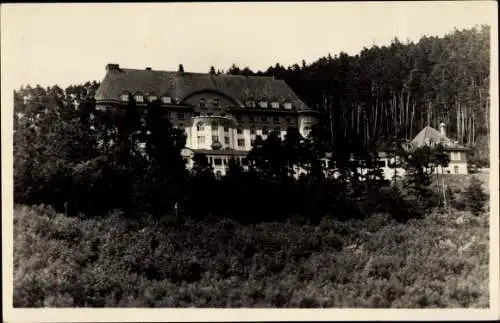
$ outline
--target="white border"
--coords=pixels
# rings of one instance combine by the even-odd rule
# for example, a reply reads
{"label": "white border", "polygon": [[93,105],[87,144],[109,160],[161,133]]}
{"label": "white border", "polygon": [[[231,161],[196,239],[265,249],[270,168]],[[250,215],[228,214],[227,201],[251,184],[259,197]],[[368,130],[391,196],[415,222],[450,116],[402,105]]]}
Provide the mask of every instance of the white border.
{"label": "white border", "polygon": [[[15,57],[9,56],[8,45],[12,40],[6,32],[5,17],[5,4],[1,9],[1,87],[2,93],[1,102],[2,184],[2,229],[3,297],[3,319],[7,322],[51,322],[60,321],[87,322],[92,321],[97,322],[174,321],[178,322],[199,321],[300,321],[371,320],[468,320],[492,320],[500,318],[499,306],[500,302],[499,295],[499,196],[498,173],[499,161],[498,66],[498,30],[497,3],[493,1],[477,1],[483,4],[488,3],[492,6],[491,27],[491,110],[490,114],[491,134],[490,146],[491,152],[490,184],[491,202],[490,239],[490,309],[426,309],[422,310],[384,309],[225,309],[12,309],[13,224],[12,219],[13,202],[12,179],[12,112],[13,92],[20,84],[9,84],[9,75],[16,72],[9,68]],[[406,5],[417,5],[419,2],[402,2]],[[393,1],[390,5],[402,5]]]}

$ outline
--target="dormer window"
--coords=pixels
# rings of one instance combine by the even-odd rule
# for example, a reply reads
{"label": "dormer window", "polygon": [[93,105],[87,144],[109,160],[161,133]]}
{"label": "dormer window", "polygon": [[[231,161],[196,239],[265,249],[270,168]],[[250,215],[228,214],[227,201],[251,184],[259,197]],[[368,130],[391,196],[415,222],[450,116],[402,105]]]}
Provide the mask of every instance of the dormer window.
{"label": "dormer window", "polygon": [[214,98],[212,101],[213,107],[219,107],[220,99],[218,98]]}
{"label": "dormer window", "polygon": [[259,107],[262,108],[267,108],[267,102],[263,101],[260,101],[259,103]]}
{"label": "dormer window", "polygon": [[126,102],[128,101],[129,97],[130,96],[126,93],[122,94],[120,97],[121,101]]}
{"label": "dormer window", "polygon": [[201,98],[199,102],[199,106],[202,108],[206,108],[206,102],[205,98]]}
{"label": "dormer window", "polygon": [[284,108],[288,110],[291,110],[292,108],[292,107],[291,103],[287,102],[283,104]]}
{"label": "dormer window", "polygon": [[163,96],[162,98],[162,102],[165,104],[171,104],[172,102],[172,101],[171,97],[167,96]]}
{"label": "dormer window", "polygon": [[150,95],[148,98],[149,102],[153,102],[157,100],[157,96],[155,95]]}
{"label": "dormer window", "polygon": [[247,107],[251,108],[255,108],[255,102],[253,101],[247,101],[246,104]]}
{"label": "dormer window", "polygon": [[135,101],[139,103],[143,103],[144,102],[144,98],[143,95],[138,94],[134,96]]}
{"label": "dormer window", "polygon": [[272,102],[271,105],[272,108],[277,109],[279,108],[279,103],[277,102]]}

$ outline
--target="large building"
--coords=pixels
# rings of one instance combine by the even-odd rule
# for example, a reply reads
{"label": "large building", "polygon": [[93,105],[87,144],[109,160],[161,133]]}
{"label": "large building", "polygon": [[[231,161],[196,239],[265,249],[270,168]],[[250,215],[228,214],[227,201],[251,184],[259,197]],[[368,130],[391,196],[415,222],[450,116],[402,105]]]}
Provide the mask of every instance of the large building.
{"label": "large building", "polygon": [[317,120],[317,113],[306,106],[283,80],[265,76],[251,76],[161,71],[157,71],[150,68],[140,69],[121,68],[118,64],[107,64],[106,74],[95,96],[98,109],[121,109],[127,104],[129,95],[133,95],[138,107],[147,106],[148,102],[160,99],[166,115],[175,127],[184,129],[187,137],[186,148],[182,154],[187,157],[188,167],[192,166],[192,157],[196,152],[205,154],[217,173],[224,175],[230,158],[243,159],[251,149],[256,136],[260,135],[265,139],[271,131],[276,131],[284,137],[288,128],[293,127],[297,128],[306,137],[312,126]]}

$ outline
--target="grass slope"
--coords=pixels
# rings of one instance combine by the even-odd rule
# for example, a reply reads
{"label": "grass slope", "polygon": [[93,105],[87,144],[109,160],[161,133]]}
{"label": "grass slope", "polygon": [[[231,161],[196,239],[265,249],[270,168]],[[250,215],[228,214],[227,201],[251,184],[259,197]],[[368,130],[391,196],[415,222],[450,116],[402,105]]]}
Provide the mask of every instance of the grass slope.
{"label": "grass slope", "polygon": [[43,207],[16,206],[14,214],[14,307],[105,307],[353,307],[384,307],[407,308],[430,307],[488,307],[488,266],[489,260],[488,223],[489,212],[476,218],[465,212],[454,212],[450,215],[432,214],[424,219],[398,224],[382,214],[363,221],[338,222],[329,218],[317,226],[301,226],[283,223],[266,223],[245,226],[223,219],[201,222],[167,216],[160,221],[148,217],[137,220],[126,220],[118,212],[102,219],[87,219],[69,218]]}

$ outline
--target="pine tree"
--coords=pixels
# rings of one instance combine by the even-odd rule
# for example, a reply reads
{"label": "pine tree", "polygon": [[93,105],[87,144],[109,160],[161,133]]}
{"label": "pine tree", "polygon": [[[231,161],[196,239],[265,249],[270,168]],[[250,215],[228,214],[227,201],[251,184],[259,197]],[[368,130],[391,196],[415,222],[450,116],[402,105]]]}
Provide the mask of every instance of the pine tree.
{"label": "pine tree", "polygon": [[473,215],[477,216],[481,214],[484,210],[486,206],[486,202],[488,201],[488,196],[483,189],[481,181],[474,176],[470,180],[470,181],[463,194],[464,199],[465,201],[466,209],[470,211]]}

